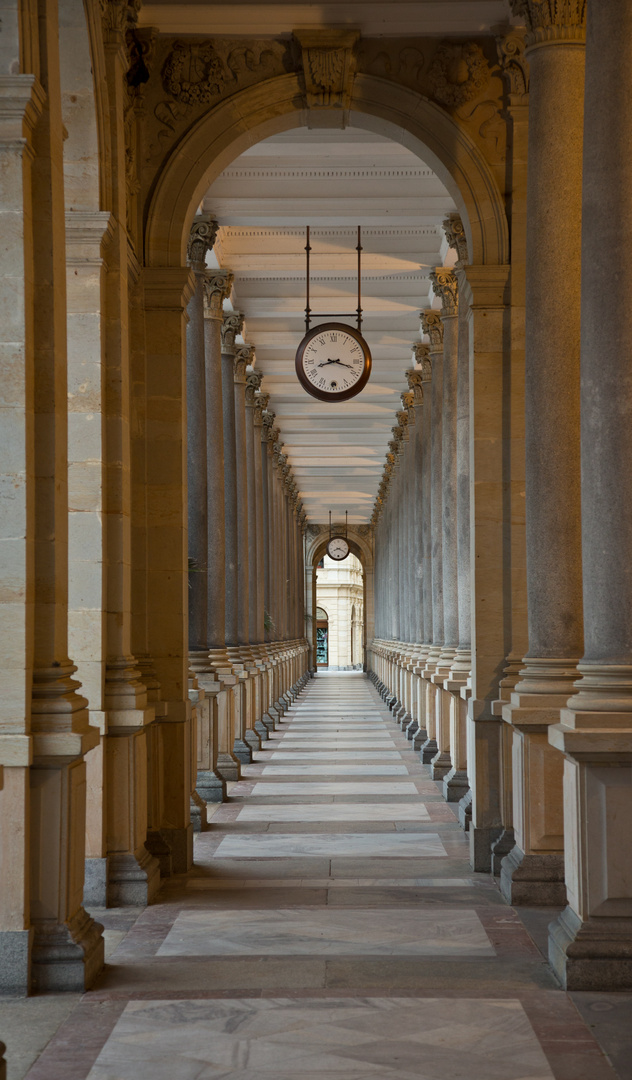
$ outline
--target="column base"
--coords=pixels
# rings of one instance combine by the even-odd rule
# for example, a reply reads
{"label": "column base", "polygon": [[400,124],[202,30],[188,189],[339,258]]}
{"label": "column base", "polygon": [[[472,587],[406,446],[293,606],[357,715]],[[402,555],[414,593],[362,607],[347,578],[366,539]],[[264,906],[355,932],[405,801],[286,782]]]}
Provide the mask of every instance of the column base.
{"label": "column base", "polygon": [[[252,763],[252,746],[247,742],[240,739],[236,739],[233,746],[233,755],[238,759],[241,764],[248,764]],[[259,743],[259,750],[260,748],[260,740]]]}
{"label": "column base", "polygon": [[564,877],[564,854],[525,854],[517,845],[503,858],[501,866],[500,884],[501,893],[509,903],[515,906],[564,906],[567,902],[566,888]]}
{"label": "column base", "polygon": [[417,730],[413,735],[411,740],[413,752],[420,752],[422,747],[428,740],[427,730],[419,726]]}
{"label": "column base", "polygon": [[161,828],[161,834],[171,850],[172,870],[174,874],[187,873],[193,863],[193,827],[190,823],[182,828]]}
{"label": "column base", "polygon": [[30,989],[31,952],[32,947],[33,931],[30,929],[18,931],[0,931],[0,993],[18,996],[27,996]]}
{"label": "column base", "polygon": [[136,906],[147,906],[160,887],[160,863],[145,847],[137,858],[133,853],[114,853],[109,856],[109,863],[107,889],[107,907]]}
{"label": "column base", "polygon": [[563,988],[569,991],[607,991],[612,992],[632,990],[632,917],[609,918],[591,917],[584,922],[569,905],[549,926],[549,961]]}
{"label": "column base", "polygon": [[459,802],[469,789],[469,782],[466,770],[460,770],[452,767],[443,779],[443,797],[448,802]]}
{"label": "column base", "polygon": [[502,860],[511,852],[515,845],[515,837],[513,828],[504,828],[499,837],[492,845],[492,855],[491,872],[493,876],[500,877]]}
{"label": "column base", "polygon": [[458,811],[459,824],[465,832],[469,831],[472,819],[472,809],[473,797],[471,788],[466,792],[459,802]]}
{"label": "column base", "polygon": [[83,903],[86,908],[101,907],[105,908],[107,904],[107,891],[109,875],[109,859],[107,856],[102,858],[85,858]]}
{"label": "column base", "polygon": [[269,739],[269,732],[268,728],[265,724],[261,718],[255,722],[254,727],[255,732],[259,736],[260,742],[265,741]]}
{"label": "column base", "polygon": [[263,714],[261,718],[261,722],[266,728],[268,732],[276,730],[276,724],[274,718],[268,712]]}
{"label": "column base", "polygon": [[491,869],[491,846],[498,838],[502,830],[502,826],[488,827],[476,827],[471,824],[469,829],[470,851],[470,865],[475,872],[489,873]]}
{"label": "column base", "polygon": [[252,752],[257,752],[261,750],[261,739],[257,731],[252,728],[246,730],[244,737],[245,742]]}
{"label": "column base", "polygon": [[201,770],[197,772],[196,786],[196,790],[202,800],[208,803],[220,803],[226,801],[226,781],[218,772],[211,770]]}
{"label": "column base", "polygon": [[435,739],[427,739],[420,748],[420,759],[423,764],[430,764],[438,751],[438,745]]}
{"label": "column base", "polygon": [[104,943],[102,935],[102,926],[89,916],[81,906],[71,920],[63,924],[41,922],[35,929],[31,957],[31,977],[32,989],[42,992],[51,991],[65,991],[84,992],[92,986],[104,965]]}
{"label": "column base", "polygon": [[241,763],[233,754],[221,752],[218,754],[217,767],[217,771],[222,779],[227,782],[238,782],[241,778]]}
{"label": "column base", "polygon": [[431,760],[430,765],[431,778],[434,780],[441,780],[451,771],[452,767],[451,759],[449,753],[445,751],[438,751]]}
{"label": "column base", "polygon": [[161,834],[159,830],[153,829],[148,831],[145,841],[145,846],[149,853],[158,861],[161,878],[168,878],[172,876],[173,870],[172,854],[169,846]]}
{"label": "column base", "polygon": [[206,802],[201,797],[197,790],[194,790],[191,795],[190,802],[190,815],[194,833],[197,832],[207,831],[209,827],[207,816]]}

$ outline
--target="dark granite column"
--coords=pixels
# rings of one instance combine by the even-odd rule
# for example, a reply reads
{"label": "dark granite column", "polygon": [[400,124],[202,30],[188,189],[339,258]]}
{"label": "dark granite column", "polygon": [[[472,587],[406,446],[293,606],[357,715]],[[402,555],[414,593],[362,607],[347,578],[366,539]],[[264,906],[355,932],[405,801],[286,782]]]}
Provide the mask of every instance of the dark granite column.
{"label": "dark granite column", "polygon": [[563,758],[548,743],[547,728],[559,721],[560,712],[572,690],[583,647],[580,502],[580,401],[579,396],[582,156],[585,43],[585,3],[553,5],[521,1],[517,7],[527,22],[527,55],[530,67],[529,127],[527,195],[525,389],[526,437],[526,521],[529,648],[511,703],[502,708],[503,719],[513,725],[514,823],[516,845],[501,863],[501,890],[511,903],[561,904],[565,902],[562,780]]}
{"label": "dark granite column", "polygon": [[549,929],[549,958],[564,986],[570,990],[617,991],[632,990],[632,893],[630,827],[632,812],[632,503],[629,492],[632,469],[632,327],[630,254],[632,237],[632,161],[629,150],[632,131],[632,6],[625,0],[600,0],[588,4],[582,219],[581,348],[581,497],[585,650],[579,665],[580,679],[558,726],[548,728],[549,741],[566,755],[564,775],[565,834],[574,839],[565,852],[568,906]]}

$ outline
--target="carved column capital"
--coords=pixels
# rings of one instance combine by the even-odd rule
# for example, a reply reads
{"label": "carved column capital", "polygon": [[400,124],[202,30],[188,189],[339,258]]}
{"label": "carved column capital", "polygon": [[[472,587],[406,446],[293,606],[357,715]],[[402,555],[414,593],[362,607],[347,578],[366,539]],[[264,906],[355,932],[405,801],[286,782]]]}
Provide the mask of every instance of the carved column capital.
{"label": "carved column capital", "polygon": [[586,0],[509,0],[514,15],[524,19],[526,30],[526,49],[548,44],[564,42],[585,43],[586,11]]}
{"label": "carved column capital", "polygon": [[405,373],[410,394],[412,395],[412,404],[413,408],[423,404],[424,397],[423,384],[424,380],[422,371],[418,369],[408,369]]}
{"label": "carved column capital", "polygon": [[427,343],[419,342],[415,342],[412,346],[413,355],[417,368],[421,370],[422,380],[424,382],[430,381],[431,377],[432,364],[430,356],[430,347]]}
{"label": "carved column capital", "polygon": [[223,303],[230,295],[234,279],[233,273],[229,270],[204,270],[202,280],[204,299],[204,313],[207,318],[223,318]]}
{"label": "carved column capital", "polygon": [[460,269],[469,262],[466,236],[461,217],[458,213],[451,213],[443,220],[443,227],[447,242],[449,247],[455,249],[457,253],[457,261],[456,268]]}
{"label": "carved column capital", "polygon": [[221,337],[222,341],[222,353],[234,355],[237,347],[235,343],[235,337],[242,333],[244,318],[242,313],[237,311],[224,313],[222,321]]}
{"label": "carved column capital", "polygon": [[423,332],[429,336],[430,340],[430,351],[436,351],[442,348],[443,342],[443,324],[441,314],[438,310],[428,308],[420,313],[420,318]]}
{"label": "carved column capital", "polygon": [[526,44],[526,32],[521,28],[511,30],[503,36],[496,38],[498,60],[507,85],[510,105],[527,104],[529,89],[529,64],[525,54]]}
{"label": "carved column capital", "polygon": [[[263,372],[259,369],[252,368],[246,372],[246,406],[253,407],[258,404],[257,399],[258,393],[263,377]],[[250,347],[254,352],[254,347]],[[261,408],[260,403],[258,408]]]}
{"label": "carved column capital", "polygon": [[254,345],[235,345],[234,364],[234,380],[245,385],[247,381],[247,368],[251,365],[254,352]]}
{"label": "carved column capital", "polygon": [[187,262],[196,272],[203,272],[205,268],[206,253],[213,248],[219,227],[217,221],[209,215],[197,215],[192,224],[187,245]]}
{"label": "carved column capital", "polygon": [[445,267],[437,267],[429,275],[432,282],[435,295],[440,296],[442,301],[441,318],[449,318],[458,315],[458,285],[456,274],[451,270]]}

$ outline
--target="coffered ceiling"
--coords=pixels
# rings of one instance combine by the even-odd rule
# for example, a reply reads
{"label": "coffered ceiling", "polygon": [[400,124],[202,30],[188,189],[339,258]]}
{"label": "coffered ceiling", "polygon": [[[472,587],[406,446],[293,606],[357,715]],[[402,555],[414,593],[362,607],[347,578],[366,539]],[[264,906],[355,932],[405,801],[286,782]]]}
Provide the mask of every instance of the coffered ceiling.
{"label": "coffered ceiling", "polygon": [[[350,523],[369,521],[401,393],[407,389],[404,371],[411,366],[411,344],[420,340],[419,310],[432,300],[428,271],[447,260],[441,222],[455,206],[448,192],[432,170],[407,149],[376,134],[349,128],[343,131],[300,129],[259,142],[238,158],[215,180],[202,204],[222,226],[211,259],[235,273],[232,305],[245,313],[245,339],[256,347],[256,365],[264,371],[263,391],[267,392],[310,522],[326,522],[329,509],[338,517],[348,510]],[[367,386],[354,400],[334,404],[318,402],[299,385],[294,368],[295,351],[305,331],[305,226],[311,227],[311,306],[314,312],[352,313],[357,305],[357,226],[362,225],[364,333],[373,354],[373,373]]]}

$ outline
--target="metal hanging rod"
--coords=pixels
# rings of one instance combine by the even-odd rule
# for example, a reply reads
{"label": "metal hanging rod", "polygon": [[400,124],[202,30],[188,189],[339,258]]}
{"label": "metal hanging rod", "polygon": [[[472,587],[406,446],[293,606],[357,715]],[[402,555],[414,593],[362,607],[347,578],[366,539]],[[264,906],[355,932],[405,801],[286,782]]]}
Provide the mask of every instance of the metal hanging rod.
{"label": "metal hanging rod", "polygon": [[356,318],[358,331],[362,331],[363,311],[361,304],[361,253],[363,249],[361,242],[361,226],[357,227],[358,242],[356,247],[357,255],[358,290],[358,305],[355,312],[317,313],[313,315],[310,306],[310,253],[312,249],[310,242],[310,227],[306,226],[306,295],[305,322],[306,332],[310,331],[310,324],[313,318]]}

